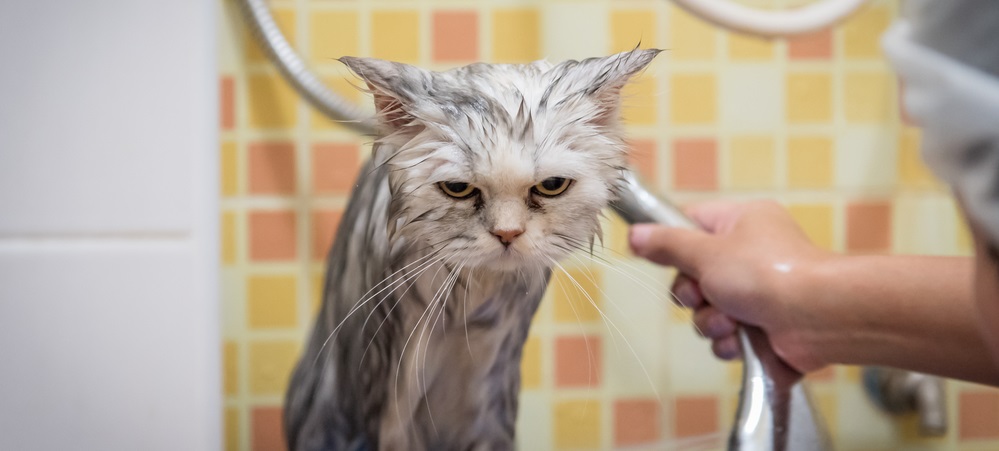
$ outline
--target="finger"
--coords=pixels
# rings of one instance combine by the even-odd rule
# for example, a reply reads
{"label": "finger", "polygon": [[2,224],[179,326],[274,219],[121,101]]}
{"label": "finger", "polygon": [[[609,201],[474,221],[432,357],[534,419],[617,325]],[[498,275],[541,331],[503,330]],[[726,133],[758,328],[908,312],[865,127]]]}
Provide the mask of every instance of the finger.
{"label": "finger", "polygon": [[701,306],[705,302],[697,282],[680,272],[675,278],[671,289],[675,302],[680,305],[687,308],[695,309]]}
{"label": "finger", "polygon": [[736,329],[736,323],[730,318],[713,306],[707,305],[696,310],[693,316],[693,322],[698,331],[704,336],[711,339],[718,339],[729,336],[734,336]]}
{"label": "finger", "polygon": [[717,340],[712,342],[712,350],[715,355],[721,359],[726,360],[730,360],[741,357],[741,349],[737,339],[734,335]]}
{"label": "finger", "polygon": [[724,229],[742,215],[746,208],[747,204],[738,202],[719,200],[693,204],[685,207],[684,212],[705,230],[711,233],[716,233],[720,230]]}
{"label": "finger", "polygon": [[710,249],[713,242],[710,235],[701,231],[668,227],[654,224],[639,224],[631,227],[629,234],[629,243],[633,252],[637,255],[660,264],[674,266],[695,279],[700,278],[702,261],[705,256],[711,255]]}

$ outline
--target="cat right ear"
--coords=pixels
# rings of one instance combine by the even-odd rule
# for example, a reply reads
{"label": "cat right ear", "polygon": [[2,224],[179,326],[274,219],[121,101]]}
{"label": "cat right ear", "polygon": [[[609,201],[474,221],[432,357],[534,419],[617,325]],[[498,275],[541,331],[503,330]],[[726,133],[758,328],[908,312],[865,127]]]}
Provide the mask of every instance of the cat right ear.
{"label": "cat right ear", "polygon": [[413,105],[426,94],[430,81],[431,73],[410,65],[373,58],[342,57],[338,60],[346,65],[365,82],[374,99],[377,118],[390,134],[414,126],[415,117]]}

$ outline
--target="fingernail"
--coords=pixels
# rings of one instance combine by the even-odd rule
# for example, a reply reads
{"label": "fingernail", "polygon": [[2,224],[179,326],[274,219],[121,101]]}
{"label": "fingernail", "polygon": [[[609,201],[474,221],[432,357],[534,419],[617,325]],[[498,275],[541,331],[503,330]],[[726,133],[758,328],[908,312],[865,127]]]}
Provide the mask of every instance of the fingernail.
{"label": "fingernail", "polygon": [[639,224],[631,227],[629,231],[629,244],[633,252],[638,253],[639,250],[644,248],[648,242],[650,235],[651,235],[653,226],[646,224]]}

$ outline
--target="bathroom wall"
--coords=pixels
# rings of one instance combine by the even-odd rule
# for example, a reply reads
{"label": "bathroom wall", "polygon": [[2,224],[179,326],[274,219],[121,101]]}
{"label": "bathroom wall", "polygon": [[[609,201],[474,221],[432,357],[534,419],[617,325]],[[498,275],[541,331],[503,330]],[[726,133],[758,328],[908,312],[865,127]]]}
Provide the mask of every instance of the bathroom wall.
{"label": "bathroom wall", "polygon": [[[968,237],[947,192],[918,160],[919,135],[898,113],[898,87],[880,51],[878,36],[898,13],[898,1],[878,1],[838,28],[786,41],[762,41],[715,30],[661,0],[608,0],[514,1],[272,0],[270,4],[283,31],[311,67],[337,92],[365,105],[369,100],[349,84],[354,80],[334,58],[344,55],[368,55],[443,69],[475,61],[514,62],[602,55],[639,46],[667,49],[627,92],[626,117],[635,166],[650,185],[680,202],[714,198],[774,198],[785,204],[818,246],[848,253],[911,253],[961,255],[969,253]],[[249,39],[230,0],[222,0],[219,58],[222,261],[226,448],[234,450],[281,450],[280,414],[283,391],[319,301],[324,257],[358,168],[369,151],[368,141],[329,121],[305,104],[282,80]],[[714,360],[707,344],[693,333],[688,313],[671,308],[664,295],[671,272],[629,258],[625,243],[626,226],[608,214],[605,246],[594,261],[581,255],[566,261],[534,322],[525,353],[519,436],[522,449],[721,449],[737,401],[739,366]],[[948,383],[951,426],[946,438],[919,439],[912,416],[894,420],[874,409],[859,387],[859,368],[833,367],[810,376],[815,397],[839,450],[965,450],[999,448],[999,391],[962,383]]]}
{"label": "bathroom wall", "polygon": [[0,224],[0,450],[215,450],[221,447],[219,317],[218,211],[216,141],[216,8],[201,0],[180,0],[167,2],[34,0],[25,2],[0,2]]}

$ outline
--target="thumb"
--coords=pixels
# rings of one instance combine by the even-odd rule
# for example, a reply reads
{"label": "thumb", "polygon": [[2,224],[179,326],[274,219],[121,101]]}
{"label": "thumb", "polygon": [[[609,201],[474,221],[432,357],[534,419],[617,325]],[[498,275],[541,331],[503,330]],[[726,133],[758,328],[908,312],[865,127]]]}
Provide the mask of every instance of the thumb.
{"label": "thumb", "polygon": [[708,255],[712,237],[704,231],[670,227],[654,224],[638,224],[631,227],[629,233],[629,244],[634,254],[663,265],[674,266],[681,272],[695,279],[700,279],[703,258]]}

